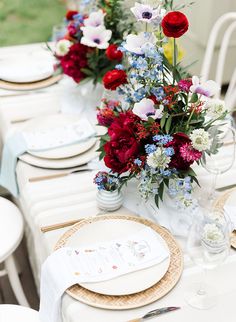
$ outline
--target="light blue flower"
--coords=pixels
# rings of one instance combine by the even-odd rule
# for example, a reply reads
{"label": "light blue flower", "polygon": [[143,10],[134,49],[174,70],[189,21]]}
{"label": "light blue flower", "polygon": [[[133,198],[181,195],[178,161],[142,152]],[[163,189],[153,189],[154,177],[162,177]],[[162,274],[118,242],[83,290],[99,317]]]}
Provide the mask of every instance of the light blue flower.
{"label": "light blue flower", "polygon": [[141,166],[142,165],[142,161],[138,158],[134,160],[134,164],[138,166]]}
{"label": "light blue flower", "polygon": [[157,148],[156,145],[152,144],[146,144],[145,146],[145,150],[147,154],[149,154],[155,152]]}
{"label": "light blue flower", "polygon": [[156,142],[157,142],[162,145],[165,145],[173,140],[173,137],[171,135],[167,134],[168,135],[156,135],[153,137],[153,141]]}
{"label": "light blue flower", "polygon": [[167,149],[166,147],[164,151],[167,156],[171,156],[175,154],[173,153],[175,153],[173,148],[172,147],[168,147]]}
{"label": "light blue flower", "polygon": [[160,173],[161,175],[166,177],[170,177],[172,173],[171,170],[164,170],[160,169]]}
{"label": "light blue flower", "polygon": [[124,70],[124,66],[122,64],[118,64],[114,67],[118,70]]}
{"label": "light blue flower", "polygon": [[158,101],[161,101],[165,96],[166,95],[162,87],[154,87],[151,89],[151,93],[156,97]]}

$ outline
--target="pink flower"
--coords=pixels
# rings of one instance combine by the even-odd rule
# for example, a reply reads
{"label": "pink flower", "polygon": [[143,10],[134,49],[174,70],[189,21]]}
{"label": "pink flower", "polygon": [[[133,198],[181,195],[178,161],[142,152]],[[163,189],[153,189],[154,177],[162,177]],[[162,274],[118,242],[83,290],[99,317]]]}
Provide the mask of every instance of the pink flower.
{"label": "pink flower", "polygon": [[115,115],[113,110],[112,108],[104,107],[106,108],[99,109],[97,113],[97,116],[98,124],[104,126],[110,126],[114,120],[115,119]]}
{"label": "pink flower", "polygon": [[194,84],[192,84],[192,79],[190,78],[188,79],[183,79],[178,82],[178,86],[180,90],[188,93],[190,91],[190,87]]}
{"label": "pink flower", "polygon": [[202,152],[199,151],[194,149],[191,144],[192,143],[184,143],[180,148],[180,154],[183,159],[188,162],[198,161],[201,157],[202,156]]}

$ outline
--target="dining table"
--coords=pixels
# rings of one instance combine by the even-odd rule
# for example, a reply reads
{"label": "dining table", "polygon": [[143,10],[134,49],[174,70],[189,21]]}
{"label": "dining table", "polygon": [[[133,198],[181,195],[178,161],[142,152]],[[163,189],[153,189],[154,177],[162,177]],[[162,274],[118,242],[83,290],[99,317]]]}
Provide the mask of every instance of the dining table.
{"label": "dining table", "polygon": [[[98,215],[100,211],[97,205],[96,198],[97,189],[93,181],[94,176],[103,165],[98,160],[98,153],[94,151],[94,167],[89,171],[83,171],[60,175],[64,173],[66,169],[45,169],[28,164],[18,159],[16,170],[19,193],[19,197],[13,199],[24,215],[28,253],[38,292],[40,288],[40,281],[41,267],[47,256],[52,253],[58,240],[70,227],[65,227],[45,232],[40,231],[42,227]],[[186,292],[193,282],[200,282],[205,274],[202,269],[192,262],[186,250],[186,236],[175,236],[184,251],[184,267],[182,275],[176,286],[162,298],[148,305],[138,308],[123,310],[115,310],[98,308],[81,303],[65,293],[62,299],[62,314],[64,322],[124,322],[141,317],[146,313],[154,309],[169,306],[180,306],[180,310],[153,318],[152,321],[169,322],[197,322],[201,321],[228,322],[235,322],[236,278],[236,250],[231,249],[228,258],[216,268],[206,272],[206,280],[215,286],[218,293],[216,295],[218,303],[215,307],[207,310],[198,310],[188,305],[185,300]],[[69,78],[63,77],[61,81],[47,88],[31,91],[11,91],[0,88],[0,129],[1,147],[3,147],[6,138],[17,130],[23,129],[26,122],[31,119],[44,116],[58,114],[71,114],[75,113],[78,117],[85,116],[94,124],[96,123],[96,107],[92,110],[81,109],[78,102],[76,88]],[[137,183],[134,179],[126,187],[124,193],[124,200],[122,208],[112,213],[119,213],[143,217],[160,224],[171,230],[171,216],[165,203],[161,204],[159,208],[150,207],[141,201],[137,189]],[[236,184],[236,162],[230,170],[218,177],[217,184],[217,193],[219,197]],[[32,44],[0,48],[0,58],[10,55],[14,55],[15,51],[28,52],[34,51],[41,52],[47,50],[43,43]],[[196,170],[201,187],[197,189],[200,195],[211,183],[212,175],[199,165]],[[45,177],[41,180],[34,179]],[[228,145],[227,149],[233,148]]]}

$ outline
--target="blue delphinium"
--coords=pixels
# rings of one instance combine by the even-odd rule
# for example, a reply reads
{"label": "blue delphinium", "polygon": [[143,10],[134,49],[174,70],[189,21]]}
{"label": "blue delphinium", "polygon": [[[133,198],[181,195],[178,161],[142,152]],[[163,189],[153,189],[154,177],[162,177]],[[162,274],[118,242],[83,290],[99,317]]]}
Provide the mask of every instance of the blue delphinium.
{"label": "blue delphinium", "polygon": [[156,142],[161,145],[165,145],[173,140],[173,137],[172,136],[167,134],[168,135],[156,135],[153,137],[153,141]]}

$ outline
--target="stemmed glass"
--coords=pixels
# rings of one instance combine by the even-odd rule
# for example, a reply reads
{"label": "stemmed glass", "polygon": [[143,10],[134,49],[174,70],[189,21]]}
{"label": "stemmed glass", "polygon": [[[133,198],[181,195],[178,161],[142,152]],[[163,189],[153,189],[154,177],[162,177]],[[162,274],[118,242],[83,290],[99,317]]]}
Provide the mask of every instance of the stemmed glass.
{"label": "stemmed glass", "polygon": [[[223,210],[215,209],[211,209],[200,213],[196,216],[190,229],[190,230],[187,242],[187,250],[193,262],[204,269],[205,275],[207,270],[213,269],[222,263],[228,257],[230,246],[230,231],[231,225],[230,221]],[[215,306],[217,302],[216,291],[213,287],[203,282],[201,283],[196,283],[190,287],[185,296],[187,303],[196,308],[201,309],[207,309]]]}
{"label": "stemmed glass", "polygon": [[[235,132],[233,128],[228,125],[222,125],[220,124],[212,128],[212,134],[211,132],[212,140],[212,146],[218,143],[217,153],[211,154],[204,153],[202,157],[201,162],[204,168],[214,176],[213,179],[210,193],[207,200],[211,203],[215,199],[216,189],[216,184],[218,176],[226,172],[233,166],[235,158]],[[218,130],[221,130],[220,134],[217,135]]]}

